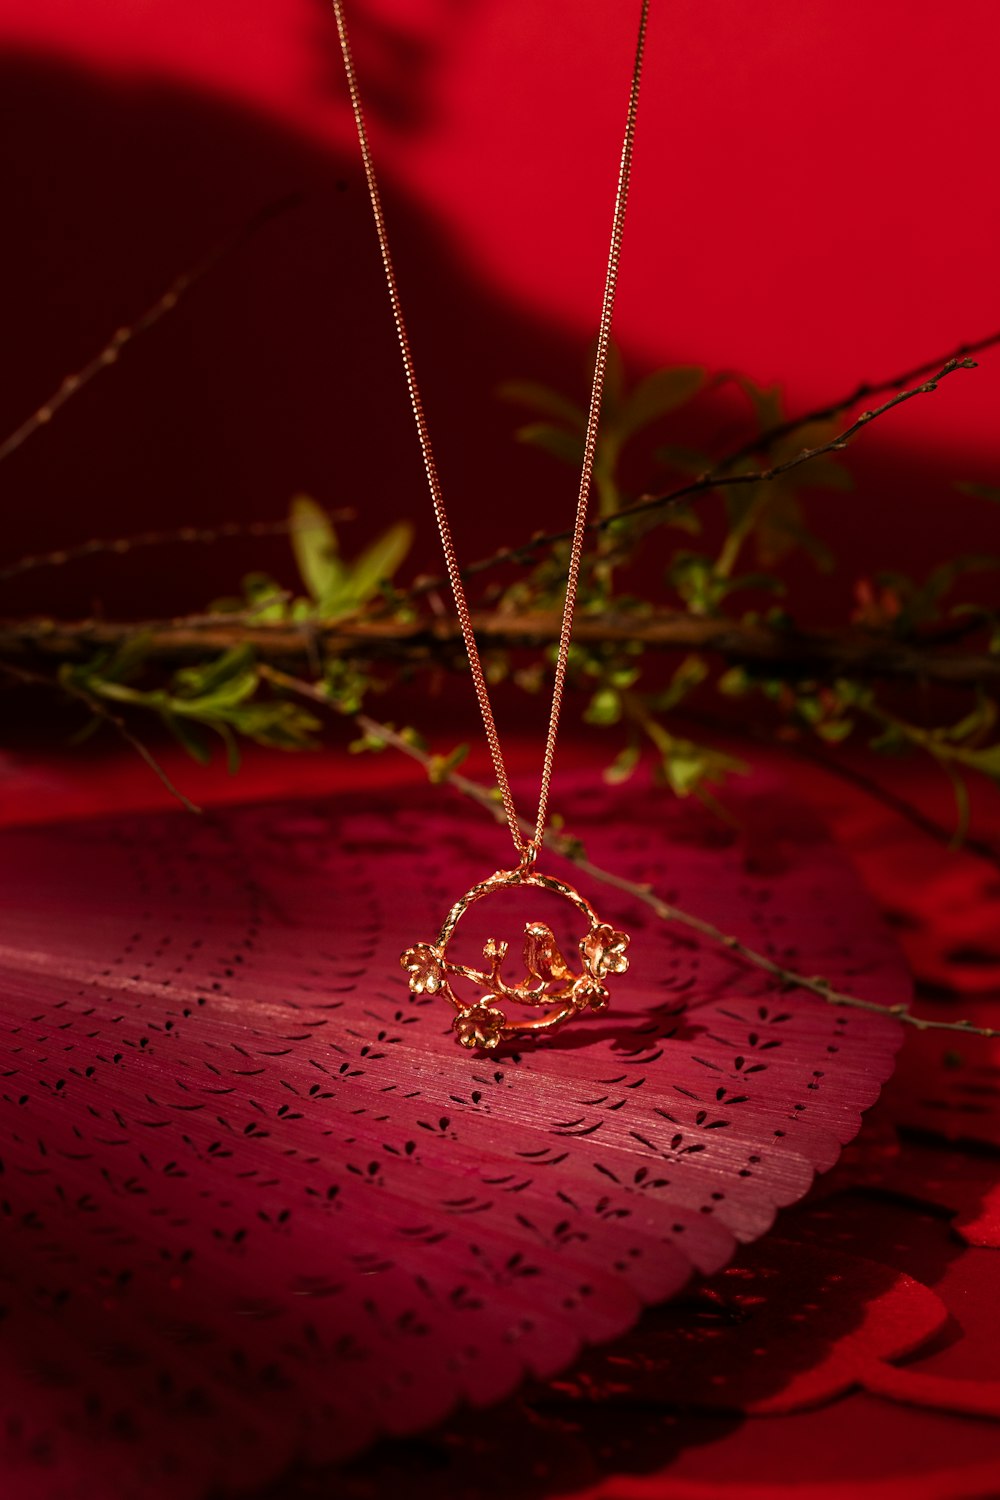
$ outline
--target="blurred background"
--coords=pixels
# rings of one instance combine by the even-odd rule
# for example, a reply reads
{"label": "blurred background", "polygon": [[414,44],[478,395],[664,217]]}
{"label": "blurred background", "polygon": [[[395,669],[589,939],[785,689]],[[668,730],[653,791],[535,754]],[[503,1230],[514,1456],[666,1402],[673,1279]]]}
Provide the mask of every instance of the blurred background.
{"label": "blurred background", "polygon": [[[322,0],[213,0],[5,0],[0,14],[5,212],[0,430],[11,431],[120,327],[134,322],[176,276],[278,199],[297,199],[206,275],[171,314],[4,463],[3,558],[153,528],[281,518],[298,490],[358,516],[342,535],[348,553],[401,514],[418,524],[409,573],[440,564],[346,100],[332,13]],[[996,6],[984,0],[944,8],[930,0],[759,0],[754,6],[657,0],[653,12],[615,333],[630,377],[676,362],[780,384],[793,414],[1000,327],[996,280]],[[537,379],[581,398],[599,303],[637,6],[609,0],[355,0],[348,10],[418,366],[462,560],[569,521],[575,496],[572,471],[513,440],[522,413],[497,399],[497,385],[513,377]],[[828,578],[800,561],[815,618],[846,619],[857,575],[990,547],[997,508],[956,492],[953,481],[1000,479],[1000,354],[985,354],[982,367],[882,420],[850,453],[856,493],[816,491],[809,519],[842,563]],[[180,547],[30,574],[4,585],[1,613],[136,615],[196,610],[255,566],[289,579],[289,544],[280,538]],[[722,451],[750,433],[750,405],[732,383],[710,388],[669,427],[672,442]],[[663,480],[647,453],[630,457],[636,493]]]}

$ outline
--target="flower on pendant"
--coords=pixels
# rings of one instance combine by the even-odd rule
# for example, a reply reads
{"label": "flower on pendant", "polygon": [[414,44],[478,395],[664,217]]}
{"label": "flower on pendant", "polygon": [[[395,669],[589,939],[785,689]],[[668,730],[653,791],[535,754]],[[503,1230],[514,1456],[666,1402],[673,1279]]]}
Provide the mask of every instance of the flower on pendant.
{"label": "flower on pendant", "polygon": [[409,990],[416,995],[427,994],[432,995],[440,991],[444,973],[441,955],[437,949],[430,944],[419,943],[403,952],[400,958],[400,965],[409,972]]}
{"label": "flower on pendant", "polygon": [[506,1018],[503,1012],[484,1003],[480,1003],[459,1013],[452,1024],[460,1044],[471,1050],[479,1048],[489,1051],[495,1050],[501,1040]]}
{"label": "flower on pendant", "polygon": [[602,980],[609,974],[623,973],[627,970],[629,962],[626,952],[630,940],[628,935],[614,929],[608,924],[598,924],[579,944],[590,972],[596,980]]}
{"label": "flower on pendant", "polygon": [[577,1010],[603,1011],[609,1003],[609,994],[606,988],[597,980],[585,974],[578,979],[573,987],[572,998]]}

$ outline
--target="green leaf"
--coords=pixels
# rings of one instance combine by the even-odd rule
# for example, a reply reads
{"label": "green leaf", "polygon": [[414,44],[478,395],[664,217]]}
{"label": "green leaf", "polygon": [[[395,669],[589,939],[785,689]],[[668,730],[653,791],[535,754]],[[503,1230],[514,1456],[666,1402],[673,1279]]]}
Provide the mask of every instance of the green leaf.
{"label": "green leaf", "polygon": [[955,488],[959,491],[975,498],[983,499],[995,504],[1000,504],[1000,487],[969,481],[963,481],[955,483]]}
{"label": "green leaf", "polygon": [[570,399],[557,391],[539,383],[523,380],[507,381],[499,386],[497,393],[501,399],[533,408],[546,416],[584,431],[586,423],[586,413]]}
{"label": "green leaf", "polygon": [[699,366],[678,366],[660,370],[641,380],[624,400],[615,427],[617,437],[621,443],[642,428],[689,402],[705,384],[706,372]]}
{"label": "green leaf", "polygon": [[764,432],[779,424],[783,418],[783,407],[781,387],[776,384],[766,387],[760,387],[747,377],[737,376],[737,382],[748,398],[753,409],[758,432]]}
{"label": "green leaf", "polygon": [[135,675],[146,662],[149,648],[149,632],[139,631],[118,647],[111,659],[104,664],[101,670],[101,675],[109,680],[121,682],[127,681]]}
{"label": "green leaf", "polygon": [[210,750],[204,732],[194,723],[183,717],[178,717],[169,712],[164,712],[162,718],[168,729],[192,758],[201,764],[208,764],[211,758]]}
{"label": "green leaf", "polygon": [[240,677],[253,668],[253,651],[248,645],[233,648],[203,664],[178,669],[173,675],[173,688],[178,695],[194,699],[211,695],[233,679]]}
{"label": "green leaf", "polygon": [[714,466],[712,458],[702,451],[679,445],[670,444],[656,448],[654,455],[656,461],[671,469],[696,477],[711,472]]}
{"label": "green leaf", "polygon": [[347,570],[339,555],[339,546],[335,530],[327,515],[312,498],[300,494],[293,499],[290,510],[291,542],[297,566],[304,585],[310,597],[318,604],[336,593],[343,585],[347,576]]}
{"label": "green leaf", "polygon": [[743,696],[751,690],[752,680],[746,669],[740,666],[734,666],[721,675],[716,685],[720,693],[726,696],[735,697]]}
{"label": "green leaf", "polygon": [[745,763],[725,754],[683,739],[671,737],[671,742],[663,754],[662,773],[668,785],[680,797],[702,793],[705,786],[717,783],[731,773],[745,773],[748,769]]}
{"label": "green leaf", "polygon": [[388,748],[388,741],[375,732],[366,730],[362,735],[348,744],[348,750],[350,754],[357,754],[371,752],[382,752]]}
{"label": "green leaf", "polygon": [[228,722],[238,732],[263,745],[288,750],[317,749],[315,737],[322,727],[320,721],[309,711],[297,704],[284,700],[271,700],[264,702],[247,703],[232,710],[227,716]]}
{"label": "green leaf", "polygon": [[[367,548],[360,555],[350,566],[346,589],[356,604],[364,603],[379,592],[383,583],[392,577],[411,548],[414,532],[412,524],[408,521],[400,521],[391,526]],[[327,601],[320,599],[321,609]]]}
{"label": "green leaf", "polygon": [[708,665],[700,656],[688,655],[680,664],[674,672],[669,686],[655,697],[651,705],[657,712],[666,713],[678,706],[691,691],[705,680],[709,673]]}
{"label": "green leaf", "polygon": [[613,785],[624,783],[631,778],[639,764],[641,756],[640,746],[637,742],[633,742],[622,749],[613,762],[604,770],[603,777],[606,782]]}
{"label": "green leaf", "polygon": [[854,727],[853,721],[846,719],[829,719],[816,724],[816,731],[823,740],[830,743],[840,743],[850,735]]}
{"label": "green leaf", "polygon": [[953,752],[953,757],[969,768],[979,771],[994,780],[1000,781],[1000,743],[982,750],[971,750],[961,749]]}
{"label": "green leaf", "polygon": [[435,784],[441,784],[447,781],[452,773],[461,765],[468,756],[470,748],[468,744],[460,744],[447,755],[432,755],[428,764],[427,773],[430,781]]}
{"label": "green leaf", "polygon": [[582,462],[583,452],[583,440],[580,435],[563,428],[540,422],[521,426],[515,434],[518,441],[539,448],[562,461],[576,467]]}
{"label": "green leaf", "polygon": [[620,695],[615,689],[605,686],[598,689],[592,696],[583,714],[583,718],[587,723],[603,726],[608,726],[616,723],[621,719],[622,707]]}
{"label": "green leaf", "polygon": [[956,829],[950,846],[954,848],[960,846],[968,833],[971,817],[971,809],[968,789],[961,774],[946,762],[941,762],[951,784],[956,806]]}
{"label": "green leaf", "polygon": [[400,737],[408,744],[424,753],[428,752],[428,744],[424,735],[413,726],[403,726],[399,732]]}
{"label": "green leaf", "polygon": [[976,737],[981,739],[987,736],[996,723],[998,712],[997,704],[983,694],[979,694],[976,706],[960,720],[942,732],[945,739],[960,744]]}
{"label": "green leaf", "polygon": [[792,482],[792,476],[778,481],[764,494],[756,510],[749,531],[754,537],[758,559],[766,567],[773,566],[781,561],[797,547],[808,553],[821,571],[829,571],[833,565],[833,557],[828,548],[808,531]]}
{"label": "green leaf", "polygon": [[244,600],[240,606],[240,610],[252,609],[255,620],[260,622],[281,621],[286,618],[288,606],[284,591],[279,583],[268,575],[260,572],[255,572],[245,576],[243,580]]}
{"label": "green leaf", "polygon": [[843,492],[852,492],[854,488],[853,476],[845,465],[831,458],[812,459],[802,467],[799,483],[803,489],[818,488]]}

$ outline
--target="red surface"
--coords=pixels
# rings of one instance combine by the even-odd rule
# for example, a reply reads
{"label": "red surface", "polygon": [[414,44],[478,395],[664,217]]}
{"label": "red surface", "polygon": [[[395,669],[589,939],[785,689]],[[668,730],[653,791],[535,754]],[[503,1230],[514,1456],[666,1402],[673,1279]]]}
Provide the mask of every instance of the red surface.
{"label": "red surface", "polygon": [[[739,1500],[742,1496],[815,1495],[816,1500],[994,1497],[1000,1489],[1000,1429],[997,1425],[996,1197],[998,1094],[996,1044],[931,1033],[907,1036],[896,1079],[848,1155],[807,1204],[782,1214],[778,1235],[672,1311],[649,1314],[627,1338],[589,1356],[569,1374],[487,1412],[467,1411],[421,1437],[387,1444],[338,1474],[301,1465],[266,1494],[272,1500],[335,1494],[371,1500],[391,1490],[414,1500],[445,1492],[496,1500],[516,1490],[539,1500],[564,1492],[611,1500]],[[997,996],[979,978],[996,959],[996,871],[965,854],[947,859],[920,835],[851,790],[811,772],[799,783],[829,818],[889,915],[920,979],[928,956],[938,955],[916,1003],[923,1014],[997,1022]],[[7,823],[38,823],[40,784],[52,815],[87,815],[103,806],[163,806],[165,794],[136,764],[114,757],[89,773],[52,760],[38,768],[34,786],[18,772],[3,812]],[[291,768],[305,793],[369,786],[387,796],[393,761],[261,758],[251,765],[241,789],[257,798],[288,794]],[[948,888],[966,892],[962,942],[969,957],[942,965],[951,951]],[[170,769],[206,802],[234,787],[172,761]],[[914,772],[906,791],[934,807],[934,786]],[[1000,821],[984,808],[983,833]]]}
{"label": "red surface", "polygon": [[[101,1491],[202,1495],[214,1481],[244,1492],[298,1460],[315,1466],[352,1456],[380,1434],[422,1434],[465,1402],[492,1407],[531,1378],[552,1378],[700,1274],[717,1272],[832,1166],[891,1070],[901,1031],[889,1015],[834,1010],[815,996],[788,997],[767,975],[660,923],[621,892],[590,884],[603,917],[633,934],[627,983],[608,979],[615,1003],[551,1045],[523,1043],[474,1058],[457,1046],[442,998],[408,992],[399,972],[400,947],[434,935],[451,900],[480,877],[502,833],[429,786],[406,790],[398,783],[364,794],[356,783],[304,800],[260,801],[197,818],[176,810],[7,829],[0,840],[0,988],[5,992],[2,1105],[10,1221],[3,1266],[9,1304],[1,1374],[12,1432],[2,1458],[9,1485],[36,1481],[54,1500]],[[641,787],[595,791],[590,773],[561,779],[561,801],[596,865],[610,865],[763,949],[886,1006],[907,1002],[910,981],[874,911],[820,826],[764,771],[732,796],[733,827],[722,829],[712,814],[664,799],[652,817]],[[935,1302],[875,1271],[841,1305],[874,1297],[871,1327],[804,1388],[837,1393],[861,1364],[923,1343],[942,1315]],[[523,902],[498,897],[464,921],[456,949],[474,962],[486,933],[515,940],[525,915],[551,921],[567,954],[581,935],[550,895]],[[918,1311],[922,1326],[900,1342],[901,1308]],[[819,1271],[824,1289],[842,1279],[845,1260]],[[772,1266],[762,1274],[779,1290],[787,1275]]]}

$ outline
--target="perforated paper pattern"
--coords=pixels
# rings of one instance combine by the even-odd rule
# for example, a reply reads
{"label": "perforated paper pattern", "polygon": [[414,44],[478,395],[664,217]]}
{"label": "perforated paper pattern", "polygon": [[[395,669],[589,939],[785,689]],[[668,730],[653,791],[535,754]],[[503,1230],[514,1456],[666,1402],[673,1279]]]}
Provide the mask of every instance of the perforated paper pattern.
{"label": "perforated paper pattern", "polygon": [[[7,1468],[41,1494],[173,1494],[261,1484],[297,1455],[324,1462],[358,1451],[379,1432],[412,1432],[444,1416],[458,1401],[495,1402],[529,1373],[550,1375],[633,1322],[642,1304],[672,1295],[692,1272],[718,1269],[833,1162],[892,1066],[897,1024],[777,988],[727,952],[696,944],[617,891],[600,889],[601,911],[633,932],[632,969],[616,990],[613,1008],[530,1050],[478,1058],[454,1045],[447,1005],[408,993],[398,951],[436,928],[452,899],[497,862],[497,836],[475,811],[430,788],[386,798],[258,806],[207,816],[147,815],[0,834],[3,1196],[3,1397]],[[698,810],[647,804],[638,792],[565,800],[589,855],[796,965],[887,1003],[907,998],[907,980],[866,899],[819,829],[761,780],[741,801],[738,834]]]}

